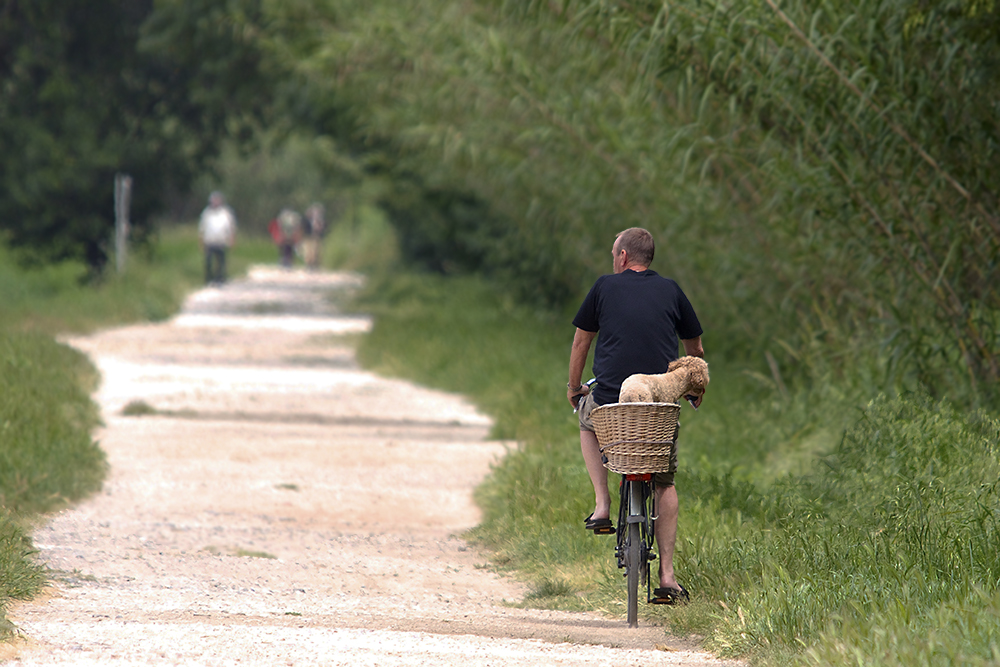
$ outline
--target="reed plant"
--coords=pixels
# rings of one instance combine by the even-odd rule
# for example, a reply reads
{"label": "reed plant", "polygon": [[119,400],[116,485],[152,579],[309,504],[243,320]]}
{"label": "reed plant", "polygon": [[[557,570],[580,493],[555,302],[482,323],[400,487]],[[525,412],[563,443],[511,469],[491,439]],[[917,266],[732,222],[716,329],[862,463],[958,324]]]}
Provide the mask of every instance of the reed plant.
{"label": "reed plant", "polygon": [[[888,393],[917,389],[986,406],[996,403],[998,312],[996,171],[991,166],[998,133],[994,110],[998,7],[976,2],[919,3],[686,0],[671,3],[622,1],[511,2],[503,0],[411,2],[358,1],[278,8],[276,50],[320,109],[347,110],[357,142],[387,147],[399,173],[420,173],[428,190],[458,189],[488,206],[473,224],[455,217],[449,225],[416,227],[429,243],[454,256],[456,247],[522,297],[559,307],[580,290],[580,278],[603,270],[609,238],[625,226],[646,226],[656,234],[687,291],[714,310],[730,338],[751,336],[754,371],[815,383],[832,374],[857,373],[851,382],[873,382]],[[877,361],[857,371],[843,359],[861,357]]]}

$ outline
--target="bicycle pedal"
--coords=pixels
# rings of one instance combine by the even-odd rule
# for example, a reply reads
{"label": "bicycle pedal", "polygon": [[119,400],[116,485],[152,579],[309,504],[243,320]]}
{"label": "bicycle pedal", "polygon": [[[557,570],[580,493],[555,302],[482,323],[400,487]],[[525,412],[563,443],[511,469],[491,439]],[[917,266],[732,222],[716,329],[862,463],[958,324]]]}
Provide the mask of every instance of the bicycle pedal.
{"label": "bicycle pedal", "polygon": [[612,535],[616,533],[616,529],[612,526],[607,526],[593,529],[593,533],[596,535]]}

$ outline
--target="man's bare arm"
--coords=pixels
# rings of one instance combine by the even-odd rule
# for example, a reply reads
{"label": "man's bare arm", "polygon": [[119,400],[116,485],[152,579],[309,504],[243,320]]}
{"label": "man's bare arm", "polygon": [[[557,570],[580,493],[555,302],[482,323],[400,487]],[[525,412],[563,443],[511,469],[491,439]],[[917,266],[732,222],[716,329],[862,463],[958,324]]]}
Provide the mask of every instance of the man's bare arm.
{"label": "man's bare arm", "polygon": [[704,350],[702,345],[701,336],[690,339],[682,339],[681,341],[684,347],[686,355],[702,358],[704,357]]}
{"label": "man's bare arm", "polygon": [[567,397],[572,406],[577,408],[578,397],[587,393],[586,388],[576,389],[582,382],[582,374],[584,370],[591,345],[597,334],[596,332],[590,332],[577,328],[575,333],[570,357],[568,381]]}

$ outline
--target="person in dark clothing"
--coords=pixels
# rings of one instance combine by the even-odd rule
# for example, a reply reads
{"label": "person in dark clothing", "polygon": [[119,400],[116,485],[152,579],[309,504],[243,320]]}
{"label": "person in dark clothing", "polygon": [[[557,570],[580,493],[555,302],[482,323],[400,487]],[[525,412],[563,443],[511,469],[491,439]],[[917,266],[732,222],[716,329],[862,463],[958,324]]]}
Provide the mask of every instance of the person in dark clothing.
{"label": "person in dark clothing", "polygon": [[[579,415],[582,454],[595,491],[595,510],[586,520],[586,527],[598,534],[613,534],[607,473],[590,417],[592,410],[599,405],[617,402],[622,382],[634,373],[657,374],[666,372],[671,361],[678,359],[678,343],[682,344],[687,355],[703,357],[702,329],[694,309],[676,282],[649,269],[655,251],[652,235],[643,228],[630,228],[618,234],[613,244],[613,273],[599,277],[583,302],[573,322],[576,329],[570,358],[567,397]],[[674,484],[676,446],[671,458],[670,470],[654,477],[657,514],[654,530],[659,550],[659,585],[653,596],[673,602],[687,600],[687,591],[676,581],[673,564],[678,512],[678,500]],[[593,389],[580,383],[590,349],[595,337],[597,341],[594,355],[593,370],[597,383]],[[693,405],[702,403],[699,395]]]}

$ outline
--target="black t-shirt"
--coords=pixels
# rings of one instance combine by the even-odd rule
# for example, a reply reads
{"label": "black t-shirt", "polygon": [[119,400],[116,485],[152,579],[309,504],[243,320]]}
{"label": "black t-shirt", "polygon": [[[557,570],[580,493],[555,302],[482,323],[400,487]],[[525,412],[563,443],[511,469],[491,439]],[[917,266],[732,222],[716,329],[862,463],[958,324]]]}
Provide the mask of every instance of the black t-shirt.
{"label": "black t-shirt", "polygon": [[693,307],[675,281],[660,276],[652,270],[640,272],[626,270],[621,273],[601,276],[590,290],[573,321],[574,327],[591,332],[599,332],[592,366],[598,382],[593,397],[599,405],[617,402],[622,382],[629,376],[636,373],[656,374],[666,372],[671,361],[677,359],[679,339],[692,339],[702,335],[702,329]]}

